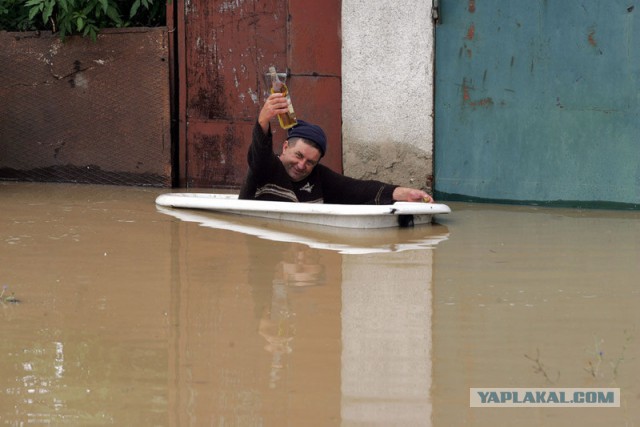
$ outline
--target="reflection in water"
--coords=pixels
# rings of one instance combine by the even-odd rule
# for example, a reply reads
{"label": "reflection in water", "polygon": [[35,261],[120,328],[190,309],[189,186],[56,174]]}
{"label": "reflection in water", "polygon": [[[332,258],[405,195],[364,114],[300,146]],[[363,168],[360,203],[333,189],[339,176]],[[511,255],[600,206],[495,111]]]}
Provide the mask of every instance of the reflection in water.
{"label": "reflection in water", "polygon": [[273,355],[271,367],[269,387],[274,389],[280,377],[280,371],[286,366],[285,356],[293,351],[292,344],[295,333],[295,315],[292,311],[288,293],[291,286],[310,286],[324,284],[324,266],[319,263],[317,252],[299,244],[292,244],[283,255],[283,260],[277,263],[272,284],[272,292],[271,303],[260,320],[259,331],[269,344],[264,348]]}
{"label": "reflection in water", "polygon": [[287,286],[310,286],[323,284],[325,279],[325,266],[320,264],[320,260],[319,252],[308,248],[300,244],[293,244],[283,253],[283,260],[277,263],[274,283],[277,282]]}
{"label": "reflection in water", "polygon": [[268,343],[265,349],[273,355],[271,366],[269,388],[275,388],[276,384],[280,378],[280,372],[283,368],[284,364],[283,356],[292,352],[291,344],[295,331],[295,326],[293,320],[294,315],[291,311],[288,303],[286,287],[282,282],[274,281],[273,288],[273,293],[270,310],[260,321],[259,330],[260,334],[265,338]]}
{"label": "reflection in water", "polygon": [[[307,286],[327,283],[334,294],[341,295],[341,310],[336,332],[340,332],[340,368],[336,369],[340,382],[340,405],[332,410],[339,412],[343,423],[391,425],[430,425],[431,408],[429,393],[431,379],[430,349],[431,343],[431,267],[432,251],[426,250],[448,237],[446,227],[436,225],[406,230],[337,230],[319,226],[291,224],[234,216],[160,208],[161,213],[218,230],[230,230],[274,242],[290,241],[301,243],[276,244],[247,239],[248,262],[266,263],[266,272],[253,265],[248,274],[256,306],[268,301],[260,312],[259,333],[267,342],[266,349],[272,354],[268,388],[308,390],[308,380],[303,388],[294,384],[292,365],[297,356],[311,358],[305,354],[305,340],[319,341],[308,329],[300,326],[301,317],[309,313],[295,310],[296,301]],[[329,249],[344,254],[329,266],[319,251],[313,248]],[[326,271],[340,272],[343,280],[334,282],[326,279]],[[326,374],[330,366],[325,363],[327,352],[333,351],[331,347],[325,347],[321,371]],[[314,316],[314,321],[328,323],[326,318]],[[321,390],[322,381],[315,381],[314,388]],[[330,408],[318,405],[319,409],[332,413]],[[289,413],[287,418],[290,422],[295,415]],[[271,283],[268,289],[266,283],[270,276]]]}
{"label": "reflection in water", "polygon": [[341,387],[342,391],[341,414],[344,425],[391,426],[431,426],[431,319],[432,253],[428,251],[414,251],[407,253],[377,254],[364,257],[344,257],[343,262],[342,307],[342,330]]}
{"label": "reflection in water", "polygon": [[[639,354],[640,213],[634,212],[588,211],[526,207],[458,204],[434,226],[411,229],[332,233],[330,229],[194,213],[206,220],[189,220],[158,212],[153,200],[161,190],[113,187],[0,183],[0,286],[6,285],[21,303],[0,303],[0,424],[7,425],[347,426],[360,425],[444,426],[637,425],[640,363]],[[618,409],[499,409],[469,408],[469,387],[621,387],[622,406]],[[207,222],[212,219],[224,221],[222,228]]]}
{"label": "reflection in water", "polygon": [[[309,415],[317,416],[318,420],[339,419],[339,308],[332,305],[339,293],[339,270],[325,271],[328,265],[339,265],[338,254],[327,254],[297,243],[276,243],[222,230],[203,229],[192,223],[176,222],[177,232],[173,237],[181,255],[176,263],[176,291],[181,302],[173,314],[179,325],[176,337],[175,355],[177,360],[172,376],[178,386],[172,405],[183,418],[178,423],[198,425],[214,418],[219,425],[304,425]],[[326,350],[319,353],[309,348],[322,343]],[[304,404],[309,398],[317,404]],[[313,379],[315,371],[322,375]]]}
{"label": "reflection in water", "polygon": [[14,355],[20,358],[18,367],[19,372],[14,385],[5,388],[6,394],[20,398],[20,406],[36,409],[24,414],[26,423],[57,422],[56,418],[43,409],[49,406],[57,411],[64,410],[68,402],[62,396],[50,397],[51,392],[64,387],[64,345],[60,342],[53,342],[49,344],[25,349],[21,355]]}
{"label": "reflection in water", "polygon": [[336,251],[343,254],[362,254],[400,252],[410,250],[430,249],[440,242],[446,240],[448,235],[447,228],[439,224],[425,225],[413,228],[392,228],[369,230],[338,228],[309,224],[305,224],[247,217],[238,215],[217,213],[187,209],[173,209],[158,207],[158,211],[184,221],[198,223],[205,227],[222,230],[229,230],[277,242],[297,242],[308,246],[312,248]]}
{"label": "reflection in water", "polygon": [[[456,216],[444,219],[451,232],[451,238],[438,247],[434,264],[434,423],[441,425],[595,426],[599,425],[634,426],[640,420],[638,376],[640,372],[640,341],[637,335],[640,323],[640,287],[640,212],[552,209],[529,207],[460,204],[451,206]],[[621,388],[621,408],[515,408],[503,409],[469,408],[469,387],[606,387]]]}
{"label": "reflection in water", "polygon": [[167,233],[167,226],[152,221],[140,202],[149,194],[146,190],[134,189],[125,192],[100,187],[0,183],[0,200],[3,210],[0,220],[0,284],[7,287],[21,302],[13,304],[0,304],[0,361],[0,421],[3,425],[50,424],[93,425],[112,424],[121,425],[166,424],[167,337],[165,331],[168,304],[166,274],[166,238],[156,238]]}
{"label": "reflection in water", "polygon": [[[187,379],[196,376],[193,372],[178,369],[175,373],[181,394],[176,398],[181,413],[199,414],[197,420],[213,411],[220,422],[233,424],[239,419],[272,425],[340,425],[403,422],[407,425],[429,425],[430,415],[429,391],[430,377],[430,314],[431,252],[415,248],[428,248],[446,238],[446,229],[437,226],[378,236],[378,240],[367,234],[333,234],[332,228],[308,226],[296,229],[277,222],[177,211],[163,212],[181,219],[177,224],[181,231],[174,237],[183,254],[192,254],[178,262],[180,293],[198,295],[198,301],[184,302],[177,312],[182,338],[175,354],[188,358],[179,365],[204,368],[210,362],[209,374],[198,373],[197,377],[209,386],[205,388]],[[191,274],[222,262],[226,267],[216,275],[216,292],[232,289],[244,295],[243,282],[248,285],[256,323],[254,336],[247,335],[248,309],[239,304],[243,300],[218,294],[210,300],[218,315],[203,327],[198,326],[188,313],[200,311],[194,306],[210,298],[193,287],[197,281]],[[233,241],[233,256],[231,260],[223,253]],[[214,367],[226,367],[224,380]],[[390,237],[396,241],[384,249]],[[234,344],[221,351],[228,340]],[[246,400],[247,390],[251,390],[251,400]],[[242,354],[234,352],[241,344]],[[247,379],[247,367],[253,374]],[[205,231],[195,225],[206,225]]]}

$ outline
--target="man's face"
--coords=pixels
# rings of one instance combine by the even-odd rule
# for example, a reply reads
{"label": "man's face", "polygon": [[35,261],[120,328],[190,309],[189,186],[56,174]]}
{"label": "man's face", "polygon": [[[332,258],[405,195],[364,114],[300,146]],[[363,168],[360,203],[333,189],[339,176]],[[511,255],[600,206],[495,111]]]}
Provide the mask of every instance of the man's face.
{"label": "man's face", "polygon": [[280,156],[281,161],[291,179],[295,182],[303,180],[310,174],[321,158],[321,153],[318,149],[302,140],[298,139],[291,139],[283,144],[282,154]]}

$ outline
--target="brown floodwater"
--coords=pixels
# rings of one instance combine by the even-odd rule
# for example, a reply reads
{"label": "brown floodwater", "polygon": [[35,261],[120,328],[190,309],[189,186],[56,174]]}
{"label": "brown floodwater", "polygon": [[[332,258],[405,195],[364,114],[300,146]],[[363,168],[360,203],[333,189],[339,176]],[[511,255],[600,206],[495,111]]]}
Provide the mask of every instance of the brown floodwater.
{"label": "brown floodwater", "polygon": [[[640,424],[640,329],[640,213],[451,203],[453,213],[437,217],[436,225],[394,230],[343,230],[183,210],[159,210],[153,200],[166,189],[0,182],[0,283],[4,292],[0,306],[0,425],[239,426],[589,426],[631,426]],[[620,408],[469,408],[470,387],[620,387]]]}

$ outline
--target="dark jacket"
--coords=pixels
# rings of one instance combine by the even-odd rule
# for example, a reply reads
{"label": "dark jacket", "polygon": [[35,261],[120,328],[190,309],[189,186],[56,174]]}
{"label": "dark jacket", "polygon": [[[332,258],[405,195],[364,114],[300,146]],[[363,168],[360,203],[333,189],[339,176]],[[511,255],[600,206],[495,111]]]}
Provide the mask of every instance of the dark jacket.
{"label": "dark jacket", "polygon": [[299,202],[350,204],[393,204],[392,195],[396,186],[373,180],[360,180],[344,176],[335,172],[321,164],[317,164],[309,176],[300,182],[292,181],[278,157],[273,151],[273,143],[271,130],[265,135],[257,121],[253,131],[252,143],[248,152],[248,158],[249,170],[239,196],[240,199]]}

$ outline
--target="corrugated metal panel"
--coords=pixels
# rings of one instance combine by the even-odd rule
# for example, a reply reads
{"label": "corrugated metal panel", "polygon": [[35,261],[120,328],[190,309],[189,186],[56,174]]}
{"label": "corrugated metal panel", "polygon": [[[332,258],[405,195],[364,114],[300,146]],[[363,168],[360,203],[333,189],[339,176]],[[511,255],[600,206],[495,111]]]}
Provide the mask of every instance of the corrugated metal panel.
{"label": "corrugated metal panel", "polygon": [[68,37],[63,44],[58,36],[45,33],[0,33],[0,99],[0,178],[51,181],[138,185],[171,186],[171,153],[169,87],[169,64],[166,28],[106,30],[99,35],[97,43],[82,37]]}

